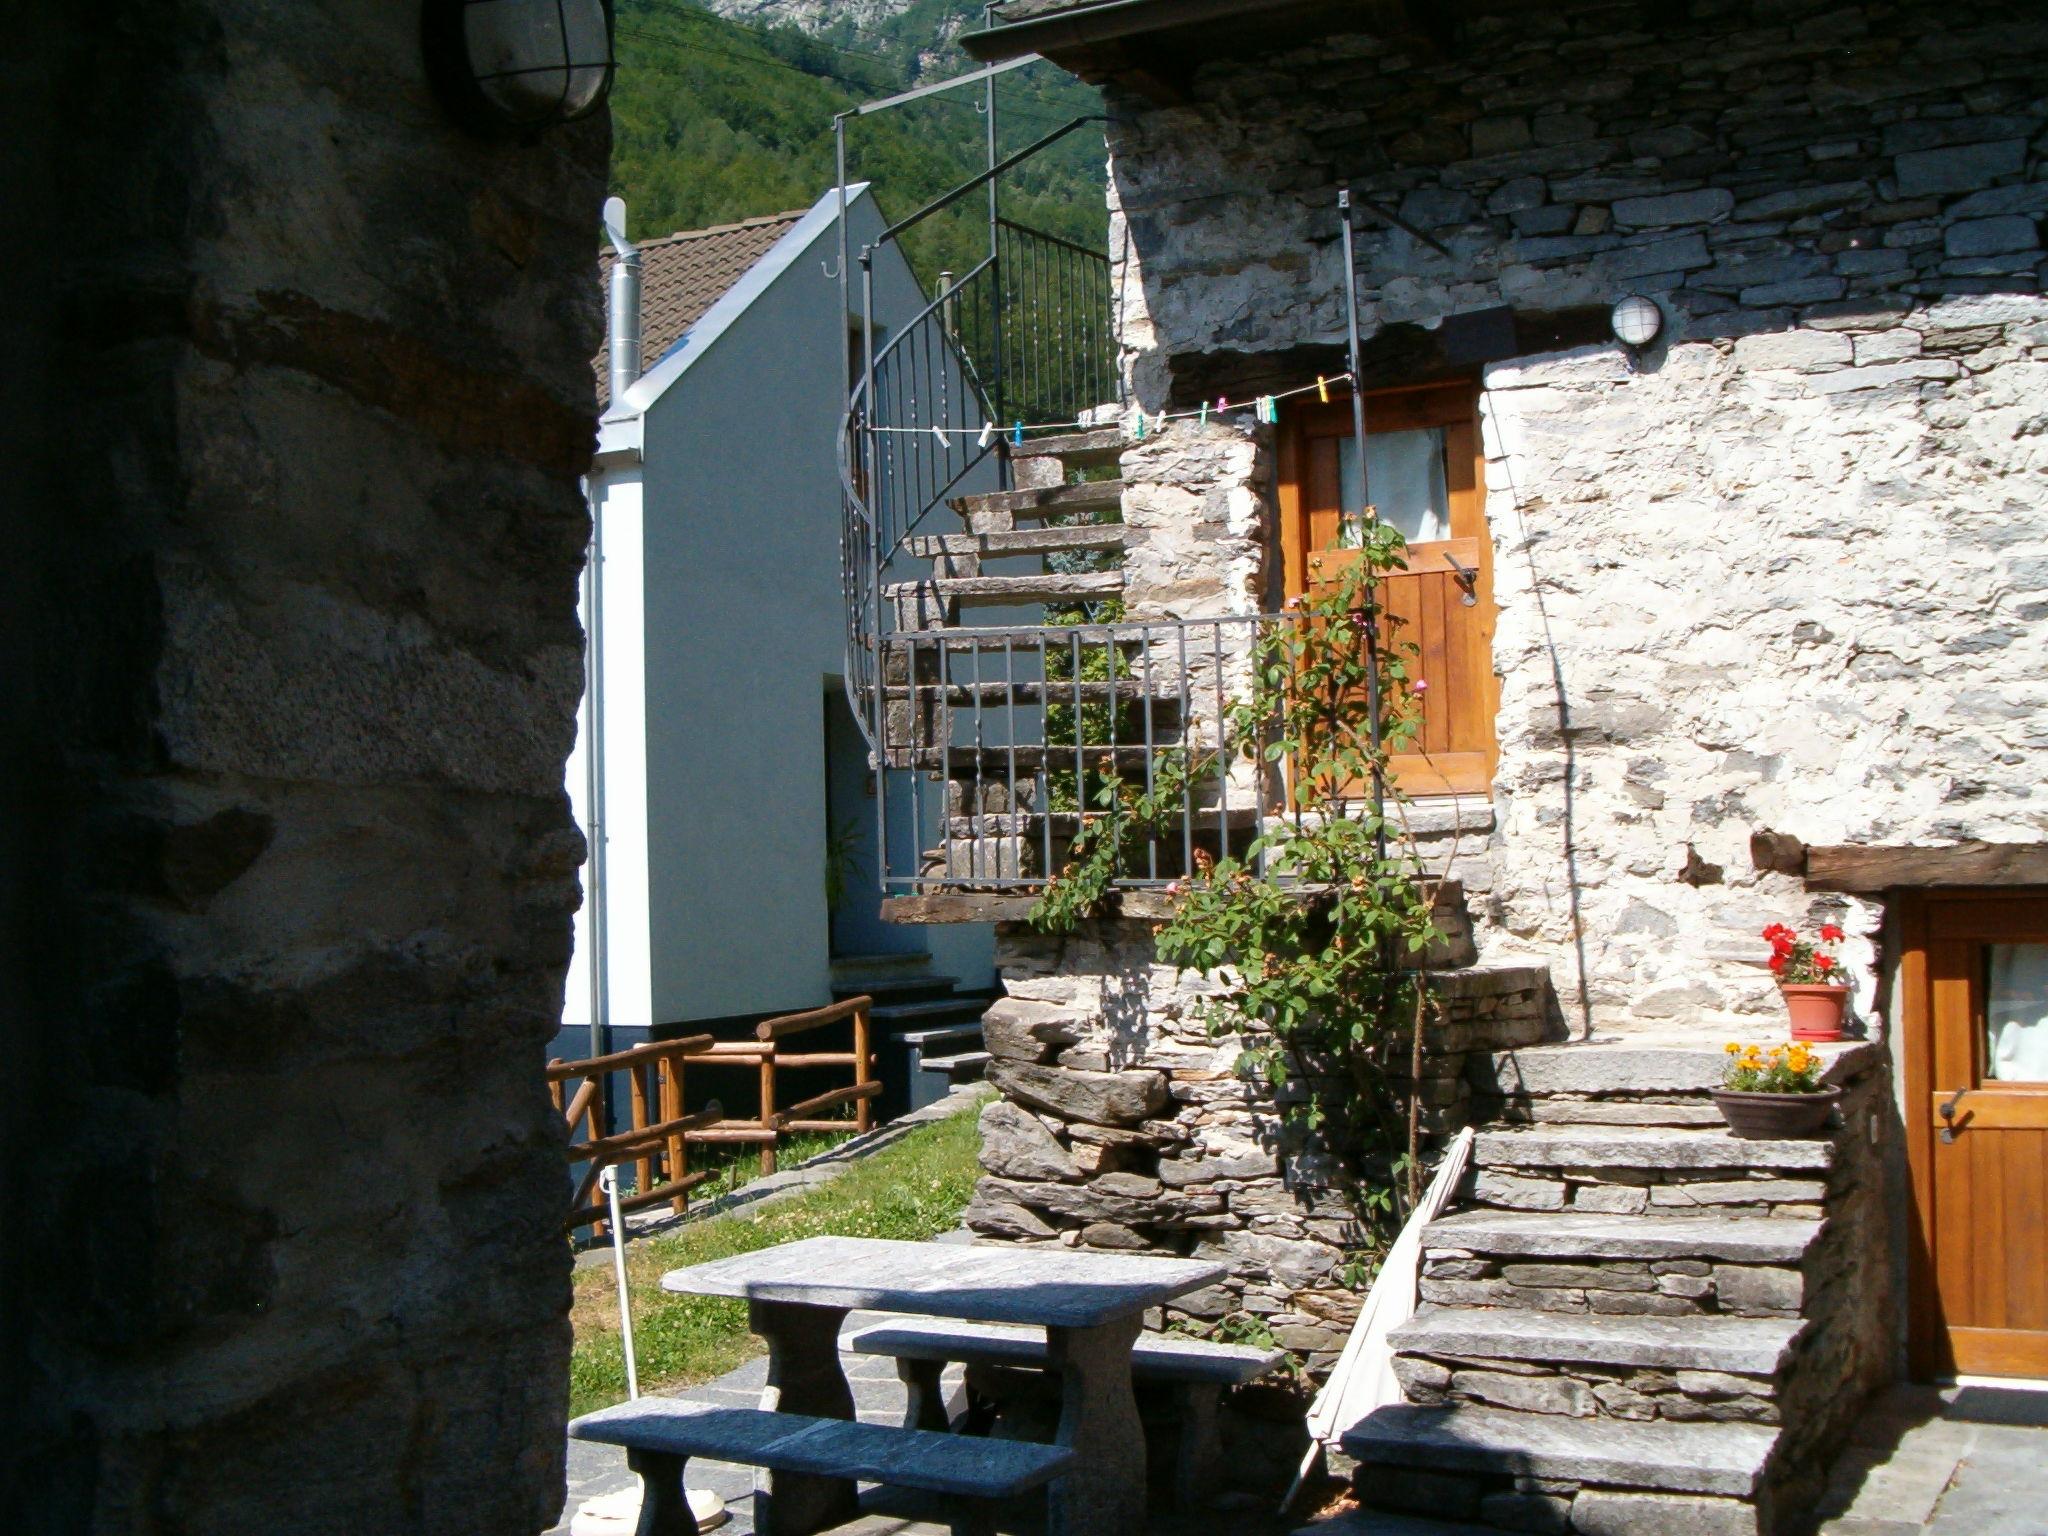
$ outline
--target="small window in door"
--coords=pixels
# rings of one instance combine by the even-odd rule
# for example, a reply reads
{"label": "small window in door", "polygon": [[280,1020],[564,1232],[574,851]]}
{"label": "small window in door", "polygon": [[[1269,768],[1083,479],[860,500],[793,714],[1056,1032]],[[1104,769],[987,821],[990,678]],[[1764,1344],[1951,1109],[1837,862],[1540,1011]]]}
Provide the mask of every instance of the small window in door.
{"label": "small window in door", "polygon": [[[1430,427],[1369,435],[1366,448],[1367,490],[1380,519],[1396,528],[1410,545],[1450,539],[1450,513],[1444,427]],[[1340,504],[1344,510],[1339,547],[1359,548],[1362,531],[1356,510],[1363,502],[1358,472],[1358,444],[1353,437],[1339,441]]]}
{"label": "small window in door", "polygon": [[2048,1083],[2048,943],[1994,943],[1986,946],[1985,1079],[2008,1082]]}

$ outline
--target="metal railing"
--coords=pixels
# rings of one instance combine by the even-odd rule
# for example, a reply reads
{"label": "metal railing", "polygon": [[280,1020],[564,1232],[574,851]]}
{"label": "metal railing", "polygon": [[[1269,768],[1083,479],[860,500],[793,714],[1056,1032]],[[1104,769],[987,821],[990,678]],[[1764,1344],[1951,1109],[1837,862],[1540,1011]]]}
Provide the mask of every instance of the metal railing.
{"label": "metal railing", "polygon": [[[1108,254],[1011,221],[1000,214],[1000,186],[1004,175],[1094,118],[1078,118],[1002,160],[995,157],[991,97],[989,168],[886,229],[851,262],[840,262],[850,312],[860,316],[849,402],[839,439],[842,498],[841,554],[847,640],[845,674],[852,711],[872,749],[879,734],[878,662],[883,638],[895,627],[882,593],[888,574],[904,572],[907,539],[984,464],[992,466],[990,490],[1009,484],[1002,436],[1018,422],[1072,421],[1118,397]],[[874,255],[928,218],[976,191],[985,191],[988,206],[986,255],[939,291],[917,315],[882,336],[875,301]],[[854,267],[859,273],[858,295],[850,291]]]}
{"label": "metal railing", "polygon": [[1289,813],[1291,764],[1268,753],[1273,724],[1237,707],[1250,693],[1254,649],[1266,626],[1301,622],[1293,615],[1270,615],[980,629],[889,636],[884,645],[880,758],[890,767],[910,770],[911,820],[924,834],[916,868],[884,871],[889,894],[1035,890],[1063,868],[1084,829],[1111,830],[1118,839],[1117,884],[1140,887],[1168,885],[1194,869],[1200,857],[1242,856],[1271,818]]}

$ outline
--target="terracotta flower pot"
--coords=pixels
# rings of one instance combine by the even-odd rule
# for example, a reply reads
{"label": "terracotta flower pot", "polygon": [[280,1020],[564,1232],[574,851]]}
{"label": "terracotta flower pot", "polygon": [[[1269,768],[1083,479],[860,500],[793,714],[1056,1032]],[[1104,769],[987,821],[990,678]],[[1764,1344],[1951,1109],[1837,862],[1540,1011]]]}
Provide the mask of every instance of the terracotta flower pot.
{"label": "terracotta flower pot", "polygon": [[1838,1087],[1829,1087],[1810,1093],[1753,1092],[1717,1089],[1711,1094],[1734,1136],[1745,1139],[1791,1139],[1816,1136],[1825,1129],[1842,1092]]}
{"label": "terracotta flower pot", "polygon": [[1791,1038],[1799,1040],[1832,1041],[1844,1038],[1843,1023],[1850,991],[1847,986],[1815,984],[1782,984],[1780,989],[1788,1010]]}

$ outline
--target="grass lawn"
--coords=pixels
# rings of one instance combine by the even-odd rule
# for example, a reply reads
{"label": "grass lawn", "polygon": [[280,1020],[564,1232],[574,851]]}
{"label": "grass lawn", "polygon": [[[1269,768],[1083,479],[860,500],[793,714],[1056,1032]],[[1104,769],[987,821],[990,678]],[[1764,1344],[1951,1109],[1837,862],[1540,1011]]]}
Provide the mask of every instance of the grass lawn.
{"label": "grass lawn", "polygon": [[[659,1276],[668,1270],[815,1236],[835,1235],[924,1240],[954,1228],[977,1179],[977,1110],[969,1110],[912,1131],[899,1142],[853,1165],[827,1184],[756,1211],[735,1211],[627,1247],[640,1389],[691,1385],[729,1372],[762,1349],[747,1327],[745,1302],[733,1299],[680,1296],[660,1291]],[[626,1399],[626,1383],[613,1266],[608,1262],[577,1269],[574,1285],[570,1412],[575,1416]]]}

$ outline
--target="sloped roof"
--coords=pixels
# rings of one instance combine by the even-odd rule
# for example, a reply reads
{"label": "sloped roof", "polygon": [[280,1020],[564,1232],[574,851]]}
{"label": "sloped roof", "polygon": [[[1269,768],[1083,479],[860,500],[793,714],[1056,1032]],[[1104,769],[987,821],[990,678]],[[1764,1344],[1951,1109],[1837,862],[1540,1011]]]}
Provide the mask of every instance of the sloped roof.
{"label": "sloped roof", "polygon": [[[639,243],[642,278],[642,373],[651,368],[745,273],[806,215],[806,208],[694,231],[684,231]],[[600,415],[609,407],[607,354],[602,349],[594,359]],[[615,255],[608,247],[600,256],[600,286],[607,291]]]}

